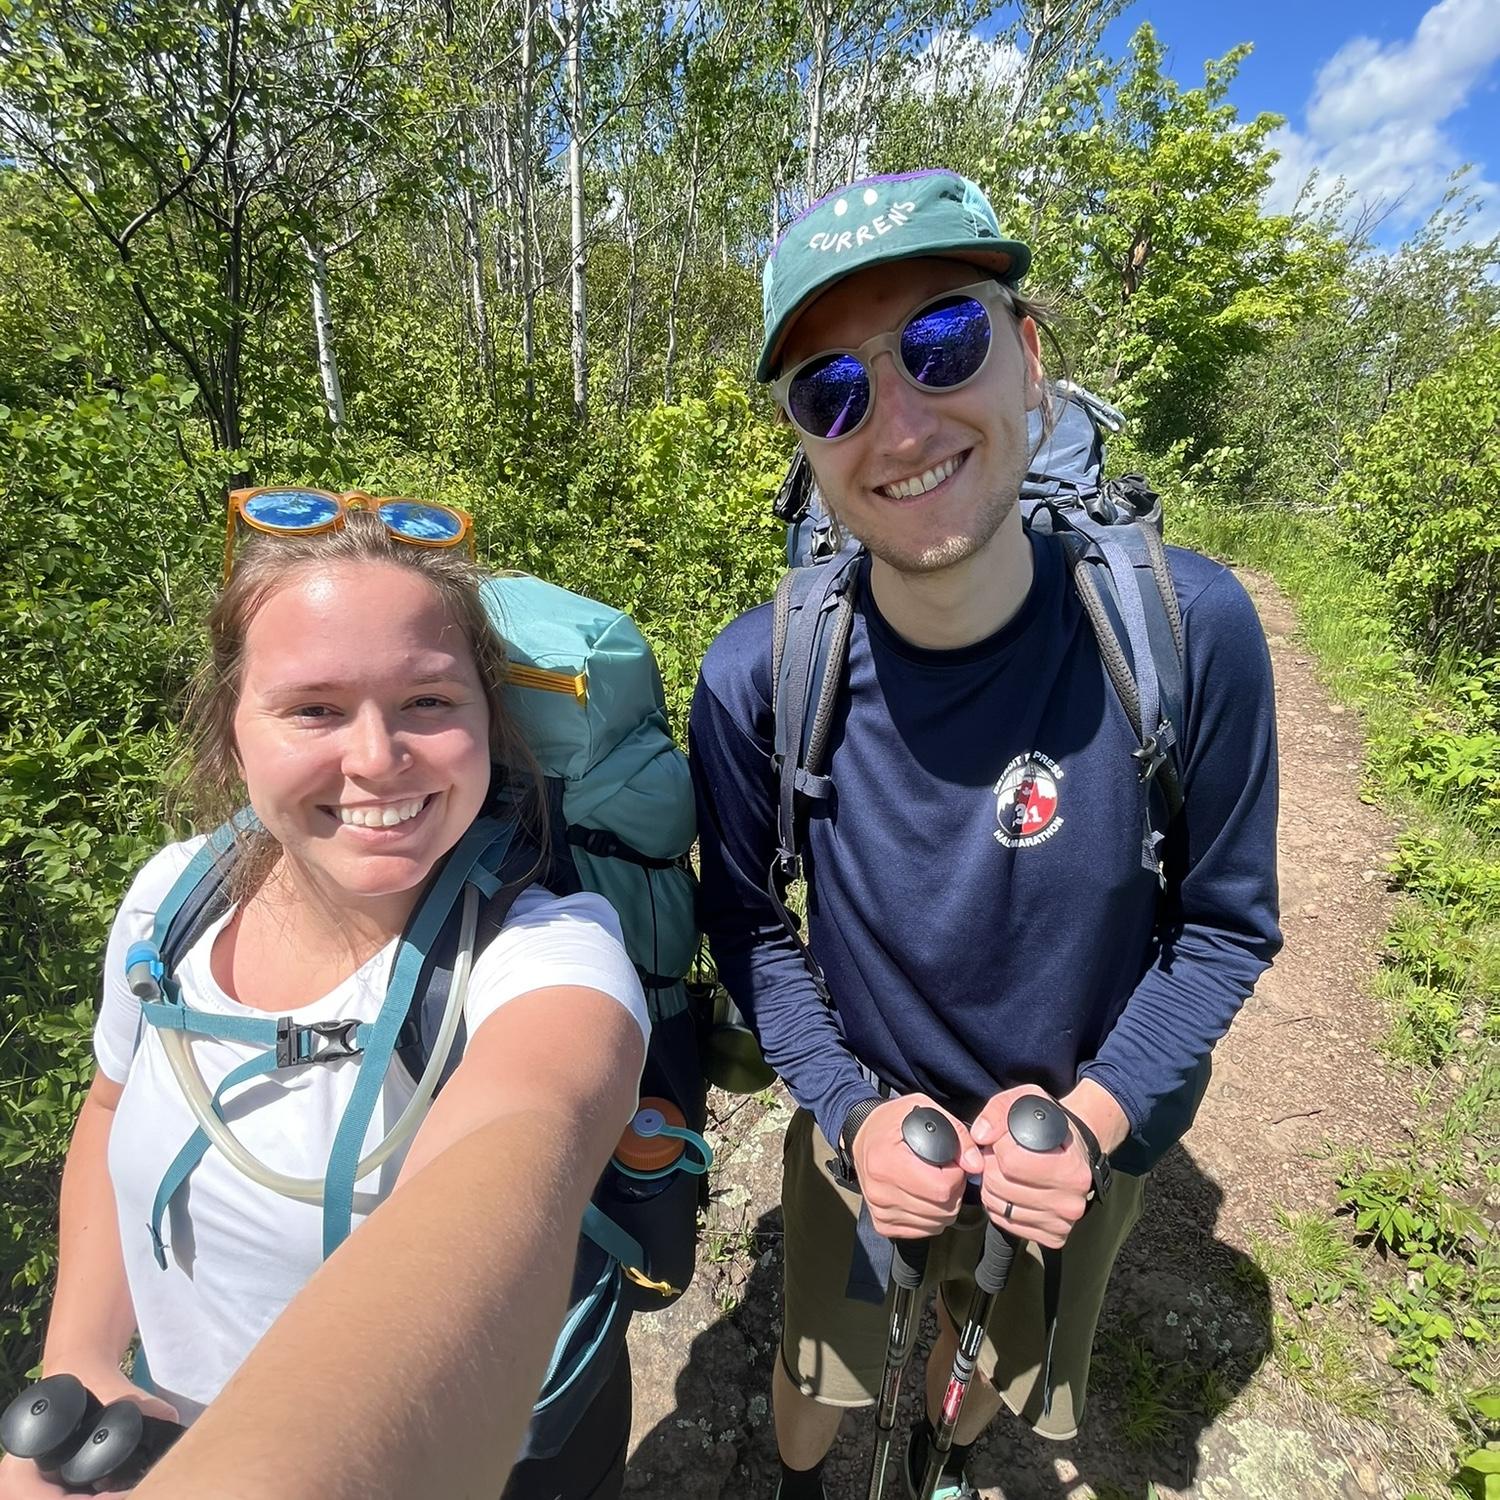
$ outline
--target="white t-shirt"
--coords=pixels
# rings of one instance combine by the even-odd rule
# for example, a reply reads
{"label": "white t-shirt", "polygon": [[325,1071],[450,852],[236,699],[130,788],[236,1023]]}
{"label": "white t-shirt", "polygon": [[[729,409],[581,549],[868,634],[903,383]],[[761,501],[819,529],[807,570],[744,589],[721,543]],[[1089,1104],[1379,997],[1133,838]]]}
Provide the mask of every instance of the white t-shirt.
{"label": "white t-shirt", "polygon": [[[108,1163],[116,1199],[127,1280],[153,1386],[190,1422],[199,1414],[322,1261],[322,1205],[287,1198],[250,1180],[211,1147],[175,1198],[162,1228],[168,1267],[157,1267],[148,1230],[154,1197],[170,1162],[197,1127],[153,1027],[143,1023],[138,1002],[125,984],[124,957],[130,943],[150,936],[155,910],[201,843],[201,838],[162,849],[139,873],[113,922],[93,1047],[101,1071],[124,1087],[109,1136]],[[624,949],[617,915],[604,899],[591,893],[559,898],[533,886],[516,900],[500,933],[475,958],[463,1012],[469,1036],[507,1000],[542,987],[576,985],[608,993],[628,1009],[646,1036],[649,1025],[640,983]],[[237,1087],[222,1106],[229,1127],[256,1157],[284,1174],[321,1179],[360,1064],[357,1058],[281,1070]],[[379,1012],[396,944],[394,940],[326,996],[285,1012],[303,1024],[330,1019],[373,1020]],[[195,943],[175,969],[185,1004],[210,1013],[265,1015],[231,999],[212,978],[209,954],[227,915]],[[416,1090],[404,1067],[392,1060],[361,1155],[378,1145]],[[233,1067],[265,1049],[199,1036],[191,1038],[192,1054],[211,1092]],[[405,1147],[356,1185],[354,1227],[394,1188]]]}

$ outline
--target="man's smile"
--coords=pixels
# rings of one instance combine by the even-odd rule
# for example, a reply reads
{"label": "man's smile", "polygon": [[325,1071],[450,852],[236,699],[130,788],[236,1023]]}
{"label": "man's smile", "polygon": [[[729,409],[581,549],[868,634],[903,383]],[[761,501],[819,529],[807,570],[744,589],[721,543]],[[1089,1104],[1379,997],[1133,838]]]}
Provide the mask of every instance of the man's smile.
{"label": "man's smile", "polygon": [[931,492],[954,475],[966,460],[972,449],[967,449],[918,474],[876,487],[876,492],[888,499],[907,500],[921,497]]}

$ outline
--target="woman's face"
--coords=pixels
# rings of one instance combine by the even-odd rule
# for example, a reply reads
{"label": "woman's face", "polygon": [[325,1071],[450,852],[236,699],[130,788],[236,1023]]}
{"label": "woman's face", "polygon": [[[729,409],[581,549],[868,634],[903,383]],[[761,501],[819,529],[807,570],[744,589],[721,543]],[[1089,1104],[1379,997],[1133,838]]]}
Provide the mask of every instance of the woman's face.
{"label": "woman's face", "polygon": [[247,629],[234,738],[251,805],[294,869],[334,904],[363,905],[383,897],[415,892],[440,858],[452,848],[483,806],[490,779],[489,712],[468,642],[432,586],[410,569],[383,563],[341,563],[302,569],[265,601]]}

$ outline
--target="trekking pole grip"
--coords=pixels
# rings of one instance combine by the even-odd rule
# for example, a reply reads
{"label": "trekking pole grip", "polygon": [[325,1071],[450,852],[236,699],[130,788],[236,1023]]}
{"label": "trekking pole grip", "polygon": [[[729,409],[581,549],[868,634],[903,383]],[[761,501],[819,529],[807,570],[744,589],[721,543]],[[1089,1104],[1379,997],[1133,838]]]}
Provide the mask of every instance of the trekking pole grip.
{"label": "trekking pole grip", "polygon": [[990,1295],[999,1294],[1007,1282],[1018,1241],[991,1221],[987,1226],[982,1256],[975,1272],[975,1282],[980,1291]]}
{"label": "trekking pole grip", "polygon": [[[1043,1095],[1028,1095],[1015,1100],[1008,1113],[1007,1130],[1016,1143],[1031,1152],[1043,1152],[1056,1149],[1065,1143],[1069,1134],[1066,1117],[1055,1102]],[[1019,1239],[990,1221],[987,1225],[983,1253],[975,1274],[976,1284],[981,1291],[991,1295],[998,1294],[1006,1285]]]}
{"label": "trekking pole grip", "polygon": [[[903,1139],[915,1156],[932,1166],[946,1166],[955,1161],[959,1153],[958,1136],[950,1120],[940,1111],[927,1106],[916,1106],[905,1117],[902,1128]],[[890,1277],[897,1287],[916,1292],[921,1287],[931,1244],[931,1238],[912,1239],[894,1238],[892,1242],[894,1253]]]}
{"label": "trekking pole grip", "polygon": [[891,1271],[891,1278],[897,1286],[914,1291],[920,1288],[924,1276],[931,1243],[931,1239],[893,1239],[894,1256]]}

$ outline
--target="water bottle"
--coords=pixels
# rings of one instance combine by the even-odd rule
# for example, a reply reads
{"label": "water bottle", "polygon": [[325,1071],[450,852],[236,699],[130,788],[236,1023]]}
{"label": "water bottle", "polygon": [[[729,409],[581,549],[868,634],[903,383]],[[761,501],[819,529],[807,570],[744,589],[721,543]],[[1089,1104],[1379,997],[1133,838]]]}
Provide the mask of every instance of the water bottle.
{"label": "water bottle", "polygon": [[606,1170],[598,1200],[599,1207],[642,1246],[645,1266],[628,1268],[623,1300],[635,1311],[656,1311],[668,1306],[679,1297],[691,1279],[695,1263],[698,1179],[712,1164],[712,1151],[703,1137],[687,1128],[682,1112],[665,1098],[643,1097]]}

